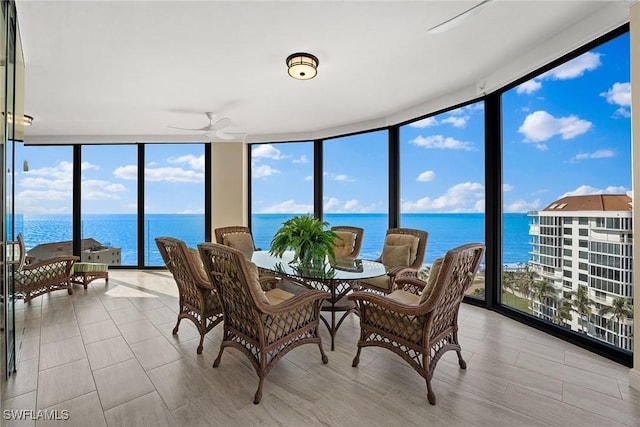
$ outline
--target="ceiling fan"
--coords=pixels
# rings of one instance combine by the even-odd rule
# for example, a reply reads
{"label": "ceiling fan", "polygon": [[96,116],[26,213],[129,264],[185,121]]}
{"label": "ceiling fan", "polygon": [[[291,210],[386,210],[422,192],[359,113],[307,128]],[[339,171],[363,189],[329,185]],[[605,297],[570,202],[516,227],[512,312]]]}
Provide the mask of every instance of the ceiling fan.
{"label": "ceiling fan", "polygon": [[481,11],[483,9],[490,3],[494,0],[483,0],[466,10],[458,14],[447,20],[428,29],[426,33],[433,34],[440,33],[448,30],[456,26],[462,22],[466,18]]}
{"label": "ceiling fan", "polygon": [[230,119],[225,117],[218,118],[216,113],[210,112],[205,112],[206,115],[209,120],[209,124],[200,128],[185,128],[169,126],[171,128],[181,130],[202,132],[211,139],[216,139],[216,138],[228,140],[237,138],[236,136],[245,134],[240,134],[228,133],[223,130],[225,128],[230,124]]}

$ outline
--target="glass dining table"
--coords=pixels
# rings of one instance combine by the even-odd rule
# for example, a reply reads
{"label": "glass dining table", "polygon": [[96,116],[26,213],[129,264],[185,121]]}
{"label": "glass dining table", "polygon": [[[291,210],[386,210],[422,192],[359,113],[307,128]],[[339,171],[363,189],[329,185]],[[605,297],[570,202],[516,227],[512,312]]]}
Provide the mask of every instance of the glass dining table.
{"label": "glass dining table", "polygon": [[[254,251],[250,260],[261,269],[306,288],[324,290],[332,295],[326,301],[321,310],[331,313],[331,322],[321,315],[321,319],[331,335],[331,351],[335,348],[334,342],[336,333],[345,318],[351,313],[357,311],[354,303],[346,298],[349,293],[360,288],[356,285],[359,280],[382,276],[386,274],[387,270],[383,264],[375,261],[349,258],[339,258],[329,263],[328,257],[320,266],[308,267],[302,267],[293,262],[293,251],[286,252],[280,257],[273,256],[267,251]],[[343,312],[342,316],[336,321],[336,312]]]}

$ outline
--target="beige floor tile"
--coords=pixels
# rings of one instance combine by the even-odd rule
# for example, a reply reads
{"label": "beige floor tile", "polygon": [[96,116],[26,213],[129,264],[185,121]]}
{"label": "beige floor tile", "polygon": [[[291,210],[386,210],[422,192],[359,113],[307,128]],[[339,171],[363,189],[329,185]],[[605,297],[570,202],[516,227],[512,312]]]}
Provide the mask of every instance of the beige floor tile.
{"label": "beige floor tile", "polygon": [[2,427],[20,427],[35,426],[35,419],[29,411],[36,411],[36,391],[34,391],[27,393],[8,399],[2,401]]}
{"label": "beige floor tile", "polygon": [[146,371],[180,359],[183,357],[166,338],[162,336],[157,336],[157,337],[129,345],[142,366]]}
{"label": "beige floor tile", "polygon": [[106,309],[99,307],[99,308],[77,309],[75,310],[78,323],[80,325],[102,321],[112,319]]}
{"label": "beige floor tile", "polygon": [[3,383],[2,392],[2,399],[14,397],[37,390],[38,386],[38,359],[36,358],[21,361],[19,359],[17,366],[17,371],[12,373],[5,383]]}
{"label": "beige floor tile", "polygon": [[41,342],[42,344],[80,335],[80,330],[74,317],[72,320],[63,322],[55,322],[43,321],[41,328]]}
{"label": "beige floor tile", "polygon": [[163,306],[149,310],[143,311],[143,315],[152,323],[155,325],[160,325],[177,321],[177,314],[166,306]]}
{"label": "beige floor tile", "polygon": [[60,365],[46,370],[40,371],[38,377],[37,407],[40,409],[47,408],[90,392],[96,390],[94,381],[87,358],[63,365]]}
{"label": "beige floor tile", "polygon": [[133,305],[141,311],[145,311],[160,308],[165,306],[157,297],[155,298],[129,298]]}
{"label": "beige floor tile", "polygon": [[130,309],[134,308],[133,304],[127,298],[117,297],[113,297],[106,295],[99,297],[103,305],[109,312],[114,311],[125,309]]}
{"label": "beige floor tile", "polygon": [[92,370],[97,370],[131,359],[135,358],[135,356],[126,342],[120,335],[112,338],[92,343],[86,345],[86,351]]}
{"label": "beige floor tile", "polygon": [[112,320],[107,320],[91,323],[81,326],[80,329],[84,343],[87,344],[100,341],[118,336],[120,336],[120,331]]}
{"label": "beige floor tile", "polygon": [[153,324],[146,319],[140,320],[118,325],[122,335],[124,337],[128,344],[132,345],[138,342],[161,336],[161,334]]}
{"label": "beige floor tile", "polygon": [[40,354],[39,369],[43,370],[67,363],[87,357],[82,339],[79,335],[74,337],[68,338],[44,344],[42,344]]}
{"label": "beige floor tile", "polygon": [[566,382],[564,386],[563,397],[563,402],[577,407],[589,412],[597,414],[613,420],[617,422],[631,426],[638,426],[640,418],[640,406],[593,390],[592,389]]}
{"label": "beige floor tile", "polygon": [[155,390],[154,387],[139,362],[135,359],[131,359],[105,368],[94,371],[94,376],[96,385],[102,406],[105,411],[123,403],[141,396]]}
{"label": "beige floor tile", "polygon": [[187,425],[175,423],[171,414],[156,391],[150,393],[127,402],[112,409],[105,411],[105,415],[109,427],[147,427],[151,426],[158,427],[174,427],[183,426]]}
{"label": "beige floor tile", "polygon": [[53,420],[48,421],[44,420],[39,420],[35,427],[59,426],[64,425],[64,427],[106,427],[106,422],[103,410],[96,392],[93,391],[86,394],[58,404],[47,409],[48,413],[67,419],[62,422]]}
{"label": "beige floor tile", "polygon": [[132,305],[130,306],[132,307],[115,310],[109,312],[115,324],[119,326],[128,323],[136,321],[147,320],[139,309]]}
{"label": "beige floor tile", "polygon": [[[40,340],[39,336],[31,337],[33,336],[23,336],[19,341],[17,352],[17,360],[25,360],[33,358],[38,358],[40,353]],[[18,342],[17,336],[16,338],[17,342]]]}

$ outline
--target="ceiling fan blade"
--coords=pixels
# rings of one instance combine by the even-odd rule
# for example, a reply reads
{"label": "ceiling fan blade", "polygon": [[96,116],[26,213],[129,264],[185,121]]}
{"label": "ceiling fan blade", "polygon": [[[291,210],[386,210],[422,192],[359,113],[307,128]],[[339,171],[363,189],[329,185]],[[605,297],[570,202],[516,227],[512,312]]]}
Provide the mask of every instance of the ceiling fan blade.
{"label": "ceiling fan blade", "polygon": [[494,0],[484,0],[479,3],[447,20],[428,29],[426,33],[433,34],[440,33],[448,30],[456,26],[462,22],[466,17],[470,16],[479,12],[490,3]]}
{"label": "ceiling fan blade", "polygon": [[201,128],[183,128],[179,127],[169,126],[167,127],[174,129],[190,131],[201,131],[201,132],[213,130],[213,129],[210,124]]}
{"label": "ceiling fan blade", "polygon": [[230,119],[228,118],[221,118],[211,125],[209,130],[218,130],[222,129],[226,127],[230,124]]}

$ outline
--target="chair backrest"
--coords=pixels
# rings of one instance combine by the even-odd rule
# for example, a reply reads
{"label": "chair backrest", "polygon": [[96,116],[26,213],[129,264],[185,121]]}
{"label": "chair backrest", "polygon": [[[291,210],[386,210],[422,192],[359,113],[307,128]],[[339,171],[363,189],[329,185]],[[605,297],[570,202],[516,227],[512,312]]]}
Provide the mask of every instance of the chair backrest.
{"label": "chair backrest", "polygon": [[336,242],[334,250],[336,257],[340,257],[357,258],[360,253],[364,233],[364,229],[359,227],[339,225],[341,226],[332,226],[330,230],[338,234],[339,239]]}
{"label": "chair backrest", "polygon": [[429,334],[432,338],[438,336],[449,328],[456,327],[459,307],[467,290],[471,285],[475,277],[483,257],[485,249],[485,245],[481,243],[469,243],[452,249],[447,252],[440,268],[438,276],[429,296],[424,303],[428,307],[434,307],[430,322]]}
{"label": "chair backrest", "polygon": [[[423,230],[408,228],[389,228],[386,233],[385,240],[385,246],[390,242],[394,244],[394,240],[399,241],[403,240],[408,236],[414,236],[417,240],[417,244],[415,248],[415,256],[411,253],[408,267],[417,271],[421,269],[423,264],[426,251],[428,236],[428,232]],[[380,261],[384,262],[382,255]],[[385,248],[383,248],[383,256],[384,254]]]}
{"label": "chair backrest", "polygon": [[[241,332],[248,337],[257,339],[262,333],[262,323],[260,319],[260,309],[257,302],[260,298],[259,291],[254,284],[250,283],[251,274],[249,270],[249,262],[241,251],[216,243],[200,243],[198,247],[205,269],[218,294],[222,304],[225,327],[230,327]],[[253,279],[257,281],[257,273]]]}
{"label": "chair backrest", "polygon": [[165,264],[172,274],[182,296],[190,295],[193,298],[197,298],[201,291],[195,288],[195,286],[206,289],[213,289],[205,272],[197,250],[188,248],[184,241],[171,237],[156,237],[155,241]]}
{"label": "chair backrest", "polygon": [[217,243],[239,250],[244,254],[247,259],[251,259],[251,255],[256,249],[252,234],[250,228],[245,226],[227,226],[216,228],[214,231],[215,238]]}

